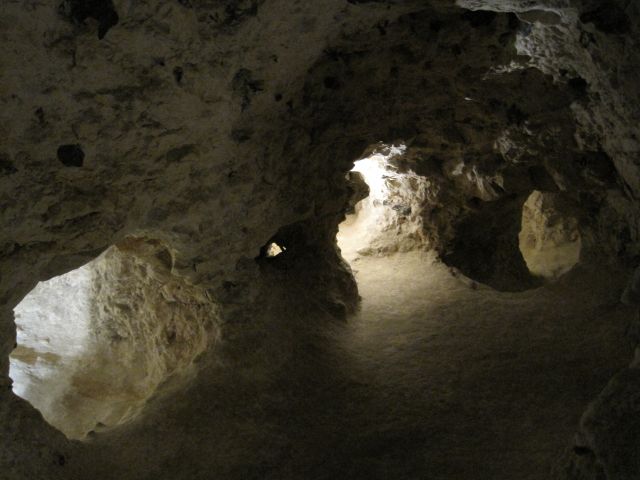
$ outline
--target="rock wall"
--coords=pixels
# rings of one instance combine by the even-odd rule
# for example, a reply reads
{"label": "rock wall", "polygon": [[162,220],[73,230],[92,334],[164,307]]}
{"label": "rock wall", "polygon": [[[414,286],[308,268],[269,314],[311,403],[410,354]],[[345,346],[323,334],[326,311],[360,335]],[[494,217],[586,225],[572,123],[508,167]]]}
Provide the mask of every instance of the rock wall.
{"label": "rock wall", "polygon": [[[372,144],[404,142],[408,148],[396,166],[426,178],[422,219],[425,238],[444,260],[468,275],[498,288],[525,289],[533,285],[517,245],[523,205],[532,191],[560,193],[574,206],[586,261],[634,261],[639,248],[637,198],[640,192],[637,158],[638,70],[638,5],[618,0],[607,10],[592,1],[547,0],[502,2],[477,0],[410,2],[338,0],[301,3],[284,0],[139,0],[39,2],[9,0],[0,7],[1,64],[0,181],[0,388],[1,465],[11,479],[42,478],[121,478],[124,466],[162,479],[190,470],[160,444],[166,431],[177,432],[173,448],[196,431],[209,431],[171,401],[200,412],[208,409],[207,398],[229,372],[264,382],[260,365],[274,358],[260,348],[260,333],[273,329],[261,312],[270,311],[269,296],[270,282],[303,287],[295,292],[332,318],[342,318],[357,307],[357,286],[336,249],[335,236],[351,194],[344,175]],[[150,238],[168,247],[172,274],[203,291],[220,308],[222,348],[207,350],[188,393],[154,401],[145,417],[87,444],[69,443],[29,406],[11,393],[8,358],[16,340],[12,308],[39,282],[79,267],[128,237]],[[262,258],[262,248],[274,239],[289,248],[271,260]],[[593,447],[602,465],[619,462]],[[153,465],[135,458],[159,458]],[[285,448],[272,437],[271,448]],[[116,447],[126,441],[129,453]],[[215,423],[212,412],[202,417]]]}

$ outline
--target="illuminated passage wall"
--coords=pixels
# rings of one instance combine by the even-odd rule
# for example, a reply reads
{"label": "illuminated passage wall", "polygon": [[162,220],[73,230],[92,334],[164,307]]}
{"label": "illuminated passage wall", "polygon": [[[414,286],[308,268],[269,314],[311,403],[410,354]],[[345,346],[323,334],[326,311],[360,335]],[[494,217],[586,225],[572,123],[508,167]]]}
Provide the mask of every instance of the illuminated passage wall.
{"label": "illuminated passage wall", "polygon": [[173,275],[161,261],[170,257],[159,243],[128,239],[79,269],[38,284],[14,310],[17,329],[17,346],[11,354],[10,374],[14,392],[34,405],[50,423],[71,438],[79,439],[130,421],[142,411],[149,398],[157,393],[160,384],[165,391],[188,379],[194,361],[216,337],[217,307],[202,290],[189,286]]}

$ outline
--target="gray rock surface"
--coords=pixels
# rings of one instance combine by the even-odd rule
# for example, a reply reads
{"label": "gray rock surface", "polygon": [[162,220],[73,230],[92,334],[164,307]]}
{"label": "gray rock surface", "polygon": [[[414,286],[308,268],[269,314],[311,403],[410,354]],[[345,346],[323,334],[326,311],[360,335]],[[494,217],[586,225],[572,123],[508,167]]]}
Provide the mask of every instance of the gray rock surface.
{"label": "gray rock surface", "polygon": [[[335,417],[331,404],[356,400],[323,396],[322,385],[351,385],[332,349],[332,333],[358,309],[358,286],[336,243],[336,233],[355,197],[346,172],[381,144],[407,146],[390,164],[395,173],[420,180],[396,191],[413,193],[410,211],[391,217],[392,235],[382,236],[376,252],[429,248],[457,273],[500,290],[524,291],[542,284],[528,269],[518,245],[524,203],[534,190],[555,197],[581,236],[580,263],[609,272],[636,266],[640,251],[639,82],[640,3],[621,0],[462,0],[454,1],[332,0],[301,2],[286,0],[178,0],[40,1],[4,0],[0,8],[0,326],[0,471],[10,480],[73,478],[331,478],[308,444],[290,445],[307,427]],[[166,327],[176,298],[181,312],[217,340],[204,341],[164,370],[190,370],[181,387],[158,380],[133,421],[83,442],[70,442],[26,402],[12,394],[8,361],[17,341],[13,309],[38,283],[88,264],[112,245],[131,245],[142,238],[135,261],[103,272],[98,302],[113,312],[123,289],[137,295],[127,325],[135,325],[136,346],[152,340],[131,317],[152,319],[153,328]],[[581,445],[567,459],[566,478],[638,479],[640,434],[633,424],[617,437],[615,430],[635,414],[638,391],[634,365],[617,376],[587,412],[580,426]],[[299,414],[307,399],[290,394],[310,376],[319,381],[307,394],[326,409],[297,423],[287,421],[288,401]],[[271,241],[286,248],[277,258],[263,254]],[[394,478],[394,472],[379,468],[379,478]],[[129,268],[153,273],[131,274]]]}

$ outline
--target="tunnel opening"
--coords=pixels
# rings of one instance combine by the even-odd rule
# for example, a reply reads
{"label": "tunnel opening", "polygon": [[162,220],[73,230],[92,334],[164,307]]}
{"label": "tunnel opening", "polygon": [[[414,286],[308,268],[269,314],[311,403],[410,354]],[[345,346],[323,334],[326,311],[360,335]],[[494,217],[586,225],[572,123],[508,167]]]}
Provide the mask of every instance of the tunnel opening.
{"label": "tunnel opening", "polygon": [[408,169],[400,169],[392,160],[402,156],[408,148],[403,144],[392,145],[378,144],[372,150],[370,154],[354,162],[354,168],[346,175],[351,194],[344,220],[340,223],[336,239],[343,257],[352,262],[360,256],[381,256],[399,252],[404,252],[424,247],[427,243],[424,231],[422,213],[425,200],[427,179]]}
{"label": "tunnel opening", "polygon": [[128,238],[109,248],[94,260],[74,270],[39,283],[14,309],[17,343],[10,357],[10,376],[13,382],[13,392],[39,410],[46,421],[72,439],[87,439],[98,433],[127,423],[140,415],[146,405],[154,396],[170,391],[194,373],[196,360],[216,337],[217,308],[206,292],[171,273],[172,254],[161,242],[144,238]]}
{"label": "tunnel opening", "polygon": [[[272,261],[283,254],[287,251],[288,247],[282,239],[274,237],[265,244],[260,249],[259,255],[256,257],[256,261],[266,260],[268,261]],[[281,256],[278,260],[282,260]]]}
{"label": "tunnel opening", "polygon": [[555,193],[542,192],[535,190],[527,199],[523,206],[522,213],[522,228],[519,234],[519,247],[528,268],[532,274],[545,279],[553,280],[568,272],[579,262],[582,242],[577,219],[566,211],[567,207],[561,196]]}
{"label": "tunnel opening", "polygon": [[[522,167],[517,176],[490,175],[460,163],[439,162],[434,155],[415,154],[412,147],[390,156],[378,151],[357,161],[347,177],[351,197],[337,235],[337,244],[352,268],[362,300],[360,310],[351,319],[345,343],[366,369],[385,372],[372,378],[388,380],[390,396],[406,387],[400,379],[406,379],[406,370],[393,365],[416,365],[414,386],[445,365],[458,364],[441,377],[446,385],[457,370],[477,369],[455,383],[460,403],[479,413],[469,418],[495,418],[503,441],[517,443],[519,433],[534,417],[540,432],[571,431],[573,421],[566,421],[567,413],[580,411],[612,372],[599,364],[623,365],[627,354],[612,346],[619,340],[625,312],[616,305],[615,292],[620,283],[612,269],[598,268],[597,274],[586,261],[583,268],[572,269],[581,261],[582,239],[579,208],[566,192],[533,190],[529,170]],[[559,449],[541,435],[536,446],[533,462],[552,455]],[[456,440],[469,431],[483,431],[482,421],[471,420],[447,441],[455,448],[461,448]],[[408,222],[420,232],[419,242],[403,244]],[[528,412],[526,422],[519,413],[504,414],[516,400]],[[500,382],[482,372],[486,367],[502,376]],[[548,387],[549,379],[564,385],[555,392]],[[401,189],[399,185],[409,185],[414,174],[417,189]],[[430,378],[423,391],[434,392]],[[577,446],[576,455],[584,455],[584,447]],[[418,213],[418,222],[411,224],[411,215]],[[608,301],[606,316],[599,309]],[[593,351],[605,352],[595,360]],[[454,421],[446,429],[458,429]],[[492,442],[491,433],[482,442]],[[418,168],[402,168],[403,164]]]}
{"label": "tunnel opening", "polygon": [[266,257],[271,258],[275,257],[281,254],[285,251],[286,251],[286,247],[282,246],[275,242],[271,242],[267,247],[266,252]]}
{"label": "tunnel opening", "polygon": [[[570,269],[579,259],[574,247],[579,245],[579,235],[575,218],[551,209],[551,204],[560,205],[561,201],[552,201],[553,194],[533,193],[525,205],[526,195],[506,194],[499,186],[504,181],[499,177],[485,177],[473,168],[469,171],[461,163],[439,164],[437,157],[423,154],[419,148],[379,143],[369,148],[366,155],[356,161],[347,176],[349,195],[344,219],[339,225],[336,240],[342,255],[352,266],[364,257],[379,257],[414,251],[431,251],[437,259],[472,281],[480,282],[500,291],[523,291],[540,286],[545,279],[556,278]],[[524,255],[528,255],[529,267],[525,260]],[[572,240],[578,234],[578,243]]]}

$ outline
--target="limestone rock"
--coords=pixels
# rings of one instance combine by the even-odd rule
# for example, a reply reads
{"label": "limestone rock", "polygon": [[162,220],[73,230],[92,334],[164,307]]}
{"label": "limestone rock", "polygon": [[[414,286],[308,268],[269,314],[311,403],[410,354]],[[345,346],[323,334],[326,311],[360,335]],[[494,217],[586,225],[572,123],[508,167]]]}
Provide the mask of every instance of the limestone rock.
{"label": "limestone rock", "polygon": [[[315,478],[328,457],[295,463],[308,452],[298,425],[287,417],[290,399],[302,413],[308,400],[292,394],[311,377],[319,383],[309,390],[323,405],[322,414],[304,419],[316,427],[340,410],[338,400],[324,396],[322,385],[357,385],[341,366],[345,357],[336,332],[358,309],[358,285],[336,242],[339,226],[357,199],[379,209],[372,231],[352,253],[388,255],[401,251],[430,249],[472,288],[525,291],[544,283],[528,269],[518,241],[521,231],[571,248],[571,259],[538,271],[556,279],[575,259],[579,232],[580,260],[575,268],[636,267],[640,251],[639,50],[640,3],[631,1],[559,0],[407,0],[331,0],[312,2],[281,0],[130,0],[46,2],[6,0],[0,8],[0,224],[0,469],[9,480],[165,478]],[[10,390],[9,357],[17,342],[13,308],[40,283],[97,260],[93,293],[98,301],[90,332],[106,342],[96,361],[81,365],[81,389],[120,368],[132,372],[119,379],[135,401],[124,408],[98,408],[82,420],[75,436],[85,435],[91,418],[109,427],[82,442],[70,442]],[[632,422],[616,444],[614,431],[634,409],[637,384],[633,368],[620,374],[583,419],[585,461],[571,457],[568,478],[633,478],[640,435]],[[385,165],[387,197],[378,204],[346,178],[355,161],[368,158],[383,146],[405,147]],[[535,191],[543,201],[535,219],[546,219],[544,230],[531,225],[526,202]],[[52,352],[21,347],[15,358],[54,363]],[[393,479],[394,473],[362,464],[347,471],[352,478],[375,471]],[[552,227],[545,200],[554,198],[562,216]],[[265,255],[272,242],[284,247],[278,256]],[[390,424],[384,438],[399,445]],[[337,395],[351,409],[358,399]],[[326,438],[341,438],[327,426]],[[354,389],[363,397],[370,384]]]}

